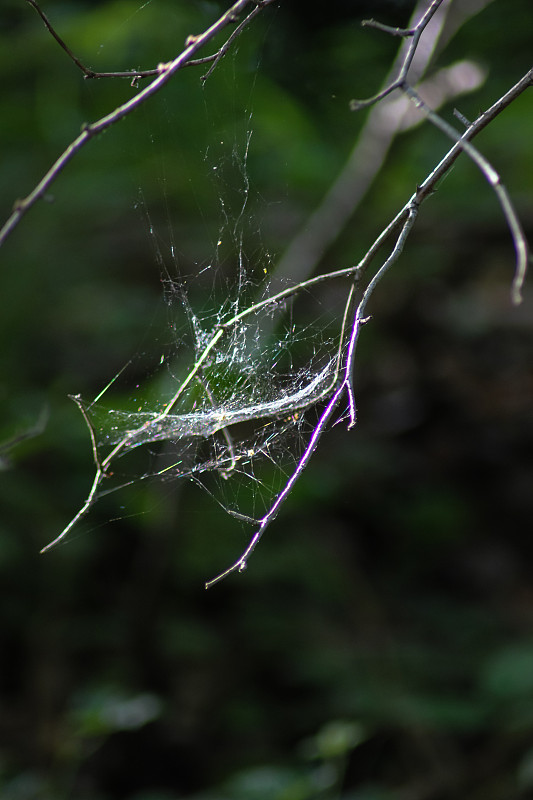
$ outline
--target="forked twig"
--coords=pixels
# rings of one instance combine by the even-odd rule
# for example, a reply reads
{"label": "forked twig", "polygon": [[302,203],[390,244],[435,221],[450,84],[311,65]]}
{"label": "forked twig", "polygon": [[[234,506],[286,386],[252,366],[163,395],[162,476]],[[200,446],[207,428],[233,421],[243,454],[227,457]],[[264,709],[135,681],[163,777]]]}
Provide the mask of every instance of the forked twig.
{"label": "forked twig", "polygon": [[[348,310],[353,298],[353,281],[362,275],[376,255],[398,227],[402,226],[394,250],[369,283],[357,308],[351,333],[344,376],[339,384],[336,379],[322,399],[329,399],[295,471],[269,511],[258,523],[258,529],[240,558],[228,569],[205,585],[210,587],[231,573],[245,568],[248,559],[309,461],[326,426],[345,393],[348,399],[350,427],[355,423],[355,402],[351,379],[355,349],[361,327],[365,321],[366,306],[377,284],[399,256],[405,240],[413,225],[417,209],[435,190],[437,184],[448,171],[464,148],[464,144],[473,138],[533,83],[532,69],[502,97],[474,121],[417,189],[409,200],[378,236],[357,265],[310,278],[262,300],[239,312],[215,328],[209,341],[189,373],[158,418],[162,420],[171,413],[172,408],[192,380],[199,375],[203,364],[227,331],[237,324],[267,307],[277,305],[301,292],[330,280],[346,278],[351,279],[351,286],[348,294],[341,331],[335,376],[340,374],[343,342]],[[89,495],[81,509],[61,533],[41,551],[47,551],[63,539],[98,500],[98,490],[106,476],[106,471],[112,461],[124,450],[135,433],[134,431],[115,446],[104,460],[100,462],[93,428],[81,398],[73,397],[84,417],[89,428],[96,471]],[[519,291],[523,277],[521,272],[515,279]]]}
{"label": "forked twig", "polygon": [[[370,19],[362,23],[391,34],[413,39],[397,76],[381,91],[372,97],[365,100],[351,100],[350,107],[355,111],[375,104],[396,90],[402,91],[426,116],[432,124],[443,132],[456,143],[457,150],[452,149],[446,156],[446,170],[461,151],[465,152],[480,170],[496,194],[511,233],[516,255],[515,273],[511,288],[511,299],[514,304],[519,304],[522,299],[521,292],[530,258],[529,246],[518,216],[510,197],[498,173],[490,163],[470,142],[474,135],[478,132],[533,82],[533,70],[529,71],[504,97],[499,99],[493,107],[483,114],[461,134],[427,105],[409,82],[407,78],[422,33],[443,0],[432,0],[426,12],[416,26],[408,29],[392,28]],[[420,200],[423,194],[420,186],[416,196]],[[406,212],[405,206],[401,213]]]}
{"label": "forked twig", "polygon": [[[90,491],[84,504],[64,530],[42,552],[46,551],[63,539],[98,500],[100,488],[113,461],[136,446],[165,439],[198,436],[208,439],[221,430],[226,438],[228,469],[233,469],[246,452],[237,453],[228,429],[232,424],[267,419],[323,403],[323,408],[296,466],[262,518],[256,521],[235,512],[234,516],[257,524],[255,532],[240,556],[230,567],[205,584],[208,589],[234,572],[246,569],[248,561],[267,529],[277,516],[309,462],[330,421],[342,402],[346,402],[349,429],[356,425],[356,407],[353,380],[355,354],[361,331],[367,320],[367,306],[377,286],[400,257],[406,241],[414,226],[420,206],[435,189],[438,181],[447,173],[460,153],[464,152],[479,168],[496,194],[512,236],[517,258],[512,290],[513,301],[519,303],[529,255],[528,245],[516,212],[498,173],[486,158],[471,144],[471,140],[533,82],[533,70],[529,71],[516,85],[460,134],[423,101],[407,80],[421,35],[443,0],[432,0],[419,23],[408,29],[392,29],[372,21],[366,24],[411,40],[397,77],[378,94],[366,101],[353,101],[352,108],[361,108],[378,102],[396,89],[400,90],[424,111],[430,122],[453,140],[453,146],[377,238],[357,265],[303,280],[245,308],[214,327],[205,345],[186,376],[160,413],[131,415],[130,421],[134,426],[107,443],[113,445],[105,458],[101,458],[95,431],[88,409],[79,396],[73,397],[88,425],[96,471]],[[309,384],[278,401],[252,402],[247,406],[229,411],[217,408],[215,398],[204,379],[203,371],[228,332],[251,317],[323,282],[345,278],[349,283],[336,352],[327,365]],[[235,18],[236,14],[251,1],[257,4],[242,25],[272,0],[240,0],[207,31],[199,37],[173,62],[164,66],[164,71],[136,98],[87,128],[82,134],[89,137],[109,126],[136,107],[139,97],[145,99],[159,89],[173,72],[182,67],[198,47]],[[195,380],[202,384],[210,403],[209,409],[187,415],[175,414],[175,407]],[[392,239],[389,253],[366,285],[355,308],[355,281],[359,279],[384,245]],[[66,151],[31,195],[33,203],[86,140],[80,137],[71,145],[73,152]],[[189,470],[181,469],[180,476],[195,479],[202,468],[220,471],[224,461],[213,458],[202,467],[196,464]],[[160,470],[159,475],[177,467],[179,462]],[[270,434],[261,447],[268,449]],[[85,70],[74,56],[67,50],[79,67]],[[35,0],[27,0],[36,8]]]}
{"label": "forked twig", "polygon": [[401,255],[406,239],[414,224],[418,211],[417,205],[413,201],[408,216],[403,225],[392,252],[369,283],[355,312],[345,360],[342,369],[342,378],[334,390],[313,431],[308,443],[293,472],[267,512],[259,522],[259,527],[239,559],[227,569],[205,584],[206,590],[236,571],[242,572],[246,569],[248,560],[257,546],[268,526],[274,521],[281,507],[290,494],[295,484],[308,464],[329,421],[342,399],[347,394],[350,420],[349,428],[356,424],[356,415],[353,385],[353,364],[356,346],[362,326],[368,321],[364,315],[367,303],[376,287],[385,274]]}
{"label": "forked twig", "polygon": [[[354,427],[356,420],[355,398],[352,381],[354,355],[361,328],[366,321],[365,313],[366,305],[377,285],[402,252],[405,241],[414,224],[420,203],[434,190],[437,181],[451,166],[460,151],[464,151],[479,168],[497,195],[506,220],[510,228],[517,256],[515,275],[512,285],[512,301],[519,304],[529,258],[528,244],[517,214],[497,172],[488,161],[469,141],[477,133],[507,105],[532,83],[532,70],[511,90],[492,107],[474,122],[462,136],[424,103],[412,88],[404,84],[400,87],[427,115],[429,120],[456,142],[454,146],[381,235],[386,237],[403,221],[403,225],[392,253],[370,281],[357,308],[347,352],[343,379],[330,398],[294,471],[269,510],[259,522],[259,527],[240,557],[227,569],[205,584],[208,589],[234,572],[246,570],[248,560],[260,541],[266,529],[277,515],[278,511],[307,465],[325,428],[345,393],[347,394],[350,421],[348,427]],[[367,254],[376,252],[382,240],[380,235]],[[358,267],[361,272],[366,265],[365,257]]]}
{"label": "forked twig", "polygon": [[[78,407],[88,428],[96,471],[90,491],[81,509],[56,538],[40,551],[44,553],[62,541],[73,528],[97,502],[99,489],[108,474],[109,467],[117,458],[139,444],[173,438],[175,425],[171,412],[178,400],[193,380],[201,378],[203,364],[226,332],[246,317],[265,307],[266,303],[277,304],[280,296],[285,297],[290,293],[286,290],[278,295],[256,304],[235,315],[213,331],[210,340],[189,372],[165,407],[158,414],[136,415],[141,421],[138,427],[132,427],[116,442],[105,458],[101,459],[94,427],[88,412],[88,408],[79,395],[70,396]],[[220,431],[227,437],[229,426],[266,417],[272,417],[305,409],[328,396],[336,382],[341,365],[338,354],[332,361],[335,365],[332,377],[324,387],[321,382],[329,376],[328,366],[315,377],[309,386],[276,403],[253,404],[238,411],[222,413],[216,408],[209,412],[178,416],[179,423],[183,422],[184,432],[175,434],[175,438],[198,436],[208,439]],[[230,463],[227,469],[233,468],[237,459],[230,439]],[[340,271],[336,277],[345,277],[354,275],[354,267]],[[303,283],[300,287],[291,287],[291,294],[305,287]],[[157,475],[173,469],[172,464]],[[198,422],[203,424],[196,429],[192,426]],[[212,466],[220,471],[220,462]],[[340,337],[344,334],[344,321]],[[211,404],[214,397],[209,392]],[[130,419],[132,424],[135,418],[134,414]],[[186,472],[191,475],[195,470]],[[313,283],[320,282],[314,278]],[[171,424],[165,427],[166,421]]]}
{"label": "forked twig", "polygon": [[405,85],[402,90],[413,101],[417,108],[423,110],[430,122],[457,143],[458,147],[463,150],[466,154],[480,170],[495,193],[509,227],[515,249],[516,257],[515,273],[511,288],[511,297],[514,304],[519,304],[522,300],[521,292],[525,278],[529,259],[529,249],[526,237],[516,211],[506,188],[502,182],[500,176],[489,161],[472,145],[467,136],[468,130],[463,134],[458,133],[455,128],[432,110],[412,87]]}
{"label": "forked twig", "polygon": [[[159,75],[166,65],[160,64],[155,68],[144,70],[109,71],[109,72],[96,71],[85,66],[66,43],[55,29],[46,15],[42,10],[36,0],[26,0],[36,11],[47,29],[63,50],[82,72],[87,79],[126,78],[131,79],[133,85],[142,79]],[[228,51],[234,41],[242,32],[247,25],[261,10],[263,4],[259,2],[246,18],[242,21],[216,53],[197,59],[191,59],[185,62],[183,66],[195,66],[212,63],[208,73],[200,79],[205,82],[221,59]],[[197,37],[191,36],[188,45]]]}
{"label": "forked twig", "polygon": [[[283,285],[287,280],[300,281],[313,274],[325,253],[345,227],[380,172],[393,141],[404,125],[410,104],[406,97],[402,108],[398,108],[397,99],[389,96],[370,110],[357,137],[352,150],[338,176],[331,184],[322,200],[290,242],[277,264],[273,276],[274,288]],[[424,16],[427,8],[427,0],[419,0],[412,14],[410,30],[414,31],[418,25],[424,25],[425,35],[424,46],[411,54],[412,43],[406,39],[402,41],[395,59],[384,82],[384,87],[388,87],[397,76],[405,62],[407,55],[411,55],[410,66],[410,79],[416,84],[423,79],[436,49],[440,43],[446,28],[450,3],[443,3],[432,16],[430,25],[425,24]]]}
{"label": "forked twig", "polygon": [[414,27],[407,29],[391,28],[371,20],[366,20],[362,24],[370,27],[374,27],[391,34],[411,39],[410,45],[406,52],[397,77],[375,95],[367,99],[361,100],[351,100],[350,107],[354,112],[374,104],[387,96],[406,82],[408,73],[413,61],[421,37],[430,21],[444,0],[433,0],[420,20]]}
{"label": "forked twig", "polygon": [[[235,22],[239,15],[251,2],[256,6],[240,26],[247,24],[264,7],[274,0],[262,0],[261,4],[257,4],[256,0],[238,0],[201,34],[189,38],[185,48],[175,59],[165,64],[159,65],[156,77],[134,97],[93,123],[84,124],[80,133],[58,158],[26,198],[15,201],[12,213],[0,230],[0,246],[14,230],[22,218],[37,201],[43,197],[50,186],[76,154],[94,137],[127,116],[161,89],[175,73],[190,63],[192,57],[207,43],[226,27]],[[67,47],[67,53],[85,73],[86,69]],[[222,47],[213,58],[217,63],[229,46],[228,40],[226,48]],[[66,46],[54,31],[54,38],[59,41],[64,50]],[[35,9],[39,8],[34,0],[27,0]],[[237,30],[229,37],[233,43]]]}

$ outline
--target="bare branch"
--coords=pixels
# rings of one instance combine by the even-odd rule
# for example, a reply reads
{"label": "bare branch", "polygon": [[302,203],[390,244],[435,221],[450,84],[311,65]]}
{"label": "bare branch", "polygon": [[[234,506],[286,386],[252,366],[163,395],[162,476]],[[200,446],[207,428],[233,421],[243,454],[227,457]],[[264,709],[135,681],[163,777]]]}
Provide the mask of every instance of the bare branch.
{"label": "bare branch", "polygon": [[[69,57],[83,73],[86,79],[125,78],[130,79],[133,87],[140,79],[157,76],[161,73],[163,65],[159,64],[156,68],[141,70],[112,71],[108,72],[96,71],[85,66],[64,41],[57,32],[46,15],[35,0],[26,0],[36,11],[50,33]],[[241,34],[244,29],[261,10],[266,3],[258,2],[252,11],[239,25],[217,52],[211,55],[196,59],[190,59],[182,66],[196,66],[211,63],[210,71],[200,80],[205,81],[221,59],[228,51],[236,38]],[[186,44],[192,44],[198,37],[190,36]],[[229,21],[237,22],[237,16]]]}
{"label": "bare branch", "polygon": [[314,429],[307,445],[292,474],[270,508],[260,521],[258,529],[251,539],[247,547],[237,561],[229,568],[205,584],[206,590],[236,571],[241,572],[246,569],[248,560],[260,541],[265,531],[277,516],[281,507],[291,493],[294,486],[308,464],[329,421],[336,410],[343,396],[347,393],[350,417],[349,429],[355,425],[355,406],[352,382],[353,366],[356,344],[362,327],[366,322],[364,312],[369,299],[380,280],[401,255],[406,239],[414,224],[418,210],[416,204],[413,203],[392,252],[367,287],[355,313],[344,366],[342,380],[339,385],[333,386],[334,390]]}
{"label": "bare branch", "polygon": [[[188,64],[194,54],[226,27],[235,21],[238,16],[251,2],[255,3],[255,8],[243,22],[247,23],[265,6],[273,2],[273,0],[263,0],[259,6],[254,0],[237,0],[221,17],[201,34],[193,37],[181,54],[172,61],[159,65],[157,77],[134,97],[94,123],[84,125],[80,134],[64,151],[28,196],[15,202],[13,211],[0,231],[0,247],[22,218],[36,202],[44,196],[46,192],[65,167],[82,148],[94,137],[131,113],[161,89],[175,73]],[[54,38],[59,41],[64,50],[66,46],[54,31]],[[69,54],[80,67],[85,71],[81,64],[67,48]],[[224,53],[219,52],[214,56],[217,62],[226,51],[223,46]],[[38,9],[34,0],[27,0],[34,8]]]}
{"label": "bare branch", "polygon": [[432,0],[426,11],[416,25],[412,28],[403,30],[399,29],[390,28],[371,21],[366,21],[366,26],[371,25],[394,35],[398,35],[411,40],[403,59],[397,78],[389,83],[386,87],[372,97],[364,100],[352,100],[350,104],[351,110],[356,111],[374,104],[402,86],[405,82],[419,44],[420,39],[426,27],[444,0]]}
{"label": "bare branch", "polygon": [[[418,214],[419,205],[434,189],[438,180],[448,171],[459,153],[464,150],[480,169],[498,196],[505,217],[511,230],[517,253],[517,263],[512,292],[513,302],[520,302],[521,292],[528,260],[528,246],[518,218],[507,193],[493,167],[469,142],[491,120],[532,83],[533,70],[525,75],[510,91],[474,122],[462,136],[423,103],[414,90],[407,86],[401,88],[424,110],[432,122],[457,142],[454,146],[403,208],[377,239],[358,266],[358,274],[362,273],[377,251],[399,224],[403,225],[391,254],[369,282],[356,311],[343,368],[343,376],[322,413],[305,450],[291,476],[265,516],[260,520],[258,528],[240,557],[226,570],[205,584],[208,589],[234,572],[246,569],[249,558],[257,546],[267,528],[277,515],[281,506],[289,495],[317,447],[318,441],[345,393],[348,399],[349,429],[356,424],[355,396],[353,386],[353,367],[356,347],[361,329],[368,319],[365,315],[367,304],[376,287],[390,268],[398,259]],[[299,285],[305,286],[307,281]]]}
{"label": "bare branch", "polygon": [[338,405],[345,389],[343,382],[335,391],[321,415],[319,421],[315,427],[305,450],[294,471],[266,515],[260,521],[259,528],[238,560],[229,568],[205,584],[206,590],[236,571],[242,572],[246,569],[248,560],[257,546],[269,524],[275,519],[283,502],[287,499],[298,479],[307,465],[317,446],[319,439],[324,431],[327,424]]}
{"label": "bare branch", "polygon": [[[388,97],[370,109],[364,125],[342,170],[328,190],[321,203],[292,240],[277,265],[271,281],[274,290],[285,284],[286,280],[300,281],[312,274],[329,246],[334,242],[352,216],[380,171],[394,138],[402,128],[406,112],[410,107],[409,101],[401,95],[401,107],[397,107],[397,98]],[[448,19],[449,3],[444,3],[433,17],[430,25],[425,27],[424,47],[418,47],[411,63],[411,74],[415,83],[422,79],[440,40],[445,23]],[[411,43],[403,42],[383,86],[388,87],[401,70]],[[420,22],[427,7],[427,0],[419,0],[411,18],[413,31]]]}
{"label": "bare branch", "polygon": [[[344,408],[335,421],[348,420],[348,429],[355,427],[357,414],[353,379],[356,348],[364,325],[368,322],[367,307],[376,288],[401,255],[418,216],[420,206],[436,188],[437,183],[449,170],[462,151],[476,164],[495,193],[510,230],[516,253],[515,275],[512,286],[512,300],[519,303],[530,251],[517,214],[497,171],[470,141],[533,82],[533,69],[472,124],[465,120],[466,129],[462,134],[437,114],[413,87],[426,68],[438,41],[448,4],[446,0],[422,0],[416,12],[421,15],[408,29],[393,29],[370,20],[365,24],[406,40],[384,89],[368,101],[353,101],[352,109],[374,105],[397,90],[425,114],[429,121],[453,141],[453,146],[379,235],[358,264],[311,278],[300,276],[293,285],[276,291],[274,282],[269,296],[238,310],[236,306],[197,339],[194,361],[169,400],[156,412],[129,413],[108,410],[109,428],[101,431],[98,425],[98,410],[77,396],[73,397],[88,427],[96,473],[83,506],[57,537],[42,552],[61,542],[101,496],[115,489],[103,486],[117,459],[139,446],[157,442],[201,439],[212,448],[204,462],[189,463],[181,455],[152,475],[164,477],[168,472],[200,482],[199,473],[211,470],[226,478],[249,466],[257,453],[272,459],[275,422],[283,433],[308,409],[321,407],[311,433],[280,490],[259,520],[228,509],[232,516],[257,526],[244,551],[230,567],[205,584],[207,589],[233,573],[244,570],[268,527],[272,524],[309,463],[326,428],[344,403]],[[323,282],[348,279],[344,309],[334,344],[328,341],[327,361],[313,374],[311,365],[305,372],[305,383],[299,378],[277,396],[263,400],[254,389],[230,404],[218,400],[210,384],[209,365],[219,357],[224,360],[224,343],[233,330],[257,320],[257,315]],[[205,80],[248,23],[272,0],[239,0],[204,33],[188,38],[185,50],[171,62],[159,65],[154,80],[133,98],[99,120],[86,126],[27,197],[18,203],[0,235],[0,244],[68,163],[90,139],[130,113],[160,89],[174,73],[186,65],[212,62],[212,67],[201,80]],[[232,22],[251,2],[254,7],[213,56],[191,61],[200,48]],[[132,77],[132,73],[95,73],[85,67],[62,40],[34,0],[26,0],[33,6],[56,41],[87,77]],[[231,426],[260,422],[262,432],[251,448],[233,438]],[[205,404],[195,402],[182,411],[181,403],[195,383],[203,388]],[[358,283],[386,243],[389,248],[363,287]],[[421,37],[432,19],[435,27],[424,53],[420,45]],[[382,158],[399,125],[390,125],[380,153]],[[379,111],[372,109],[365,134],[370,135]],[[148,74],[133,73],[136,80]],[[104,458],[99,449],[105,447],[108,451]],[[313,355],[313,367],[319,360]]]}
{"label": "bare branch", "polygon": [[[84,74],[88,78],[96,77],[98,74],[85,67],[68,46],[56,31],[46,15],[42,10],[36,0],[26,0],[26,2],[34,8],[43,22],[45,26],[52,36],[69,57],[79,68]],[[140,77],[137,74],[136,77]]]}
{"label": "bare branch", "polygon": [[470,128],[461,136],[453,127],[431,109],[427,105],[413,88],[407,85],[402,88],[408,97],[415,103],[416,107],[422,109],[434,126],[438,128],[456,143],[478,167],[494,191],[497,197],[510,230],[516,254],[515,276],[512,284],[511,295],[514,304],[519,304],[522,300],[521,292],[524,281],[529,260],[529,247],[517,213],[506,189],[498,173],[486,158],[471,143],[467,135]]}

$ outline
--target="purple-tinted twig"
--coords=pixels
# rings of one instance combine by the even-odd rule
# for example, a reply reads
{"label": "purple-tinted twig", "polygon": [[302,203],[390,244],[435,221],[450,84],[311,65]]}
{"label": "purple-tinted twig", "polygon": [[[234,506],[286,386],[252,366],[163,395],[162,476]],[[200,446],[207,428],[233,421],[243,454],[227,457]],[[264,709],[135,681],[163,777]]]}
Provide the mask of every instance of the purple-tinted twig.
{"label": "purple-tinted twig", "polygon": [[246,569],[248,560],[258,544],[267,528],[277,515],[281,506],[291,492],[295,484],[307,465],[329,420],[337,407],[345,390],[344,382],[336,388],[336,389],[321,415],[304,452],[299,461],[295,470],[265,516],[260,520],[258,529],[251,539],[248,545],[236,562],[223,572],[205,584],[206,590],[236,571],[242,572]]}
{"label": "purple-tinted twig", "polygon": [[349,428],[355,425],[355,406],[353,386],[353,363],[356,345],[362,327],[367,320],[364,315],[367,303],[376,287],[385,274],[400,256],[407,238],[414,224],[418,209],[417,204],[414,200],[391,253],[369,283],[355,312],[345,360],[342,370],[340,382],[333,387],[333,393],[314,428],[308,443],[293,472],[269,509],[259,522],[258,528],[238,560],[227,569],[205,584],[206,590],[236,571],[242,572],[246,569],[248,560],[260,541],[265,531],[277,516],[281,507],[292,491],[295,484],[307,466],[329,421],[345,395],[348,397],[350,419]]}
{"label": "purple-tinted twig", "polygon": [[[360,331],[366,320],[366,305],[378,283],[399,256],[407,236],[413,225],[418,207],[433,193],[437,184],[448,171],[464,148],[465,142],[471,139],[493,120],[533,83],[533,69],[476,119],[423,182],[409,200],[378,236],[357,265],[310,278],[247,307],[212,332],[212,337],[179,391],[200,371],[202,363],[226,330],[268,305],[275,305],[300,292],[326,281],[345,278],[350,279],[352,284],[346,304],[340,339],[337,373],[338,378],[330,387],[326,406],[295,471],[269,511],[258,523],[258,529],[240,558],[228,569],[206,584],[210,587],[233,572],[244,569],[248,559],[268,526],[273,520],[309,461],[327,424],[346,392],[351,428],[355,421],[355,402],[352,381],[355,348]],[[94,431],[81,398],[73,397],[86,420],[90,433],[96,472],[88,497],[82,507],[66,527],[43,551],[48,550],[62,540],[94,505],[103,492],[99,491],[111,462],[128,446],[128,435],[101,461],[97,449]],[[353,281],[363,273],[385,243],[401,225],[401,229],[390,257],[381,266],[369,283],[356,310],[347,349],[343,344],[348,314],[353,298]],[[524,277],[521,273],[516,280],[519,288]],[[343,349],[347,352],[342,366],[340,360]],[[172,400],[160,417],[165,415],[172,406]]]}
{"label": "purple-tinted twig", "polygon": [[[356,423],[356,414],[353,384],[353,364],[360,331],[366,320],[366,306],[377,285],[402,252],[406,239],[414,225],[420,204],[434,191],[438,182],[448,171],[464,149],[470,157],[475,150],[474,160],[497,193],[512,231],[518,258],[512,294],[514,302],[520,302],[520,291],[524,280],[528,257],[527,243],[512,205],[507,206],[508,196],[495,188],[503,188],[496,173],[490,165],[468,141],[476,135],[533,83],[533,68],[502,97],[472,123],[462,137],[454,131],[455,144],[420,186],[410,199],[378,237],[357,266],[357,275],[361,274],[384,243],[398,226],[402,226],[391,254],[369,282],[356,311],[340,383],[336,386],[293,473],[269,510],[259,522],[258,528],[240,557],[226,570],[205,584],[208,589],[231,574],[246,569],[249,558],[257,546],[266,529],[278,514],[280,507],[290,494],[296,482],[308,464],[322,434],[345,393],[348,399],[349,429]],[[300,283],[298,288],[303,288],[317,279]]]}

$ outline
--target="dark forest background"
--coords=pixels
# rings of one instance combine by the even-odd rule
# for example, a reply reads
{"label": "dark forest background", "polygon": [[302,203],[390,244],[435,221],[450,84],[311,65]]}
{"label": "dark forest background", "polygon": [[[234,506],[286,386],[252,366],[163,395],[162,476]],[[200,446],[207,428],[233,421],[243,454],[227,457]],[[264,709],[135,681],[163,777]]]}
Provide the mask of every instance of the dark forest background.
{"label": "dark forest background", "polygon": [[[289,501],[245,571],[206,592],[203,583],[232,562],[245,542],[240,528],[192,484],[144,483],[104,499],[64,544],[43,556],[38,550],[58,534],[86,497],[93,472],[87,430],[68,393],[93,398],[132,357],[131,385],[150,377],[141,355],[156,356],[170,324],[155,250],[174,240],[186,274],[209,259],[220,222],[219,196],[208,174],[212,163],[229,163],[221,138],[242,154],[248,131],[253,132],[246,174],[254,188],[249,227],[275,262],[319,203],[345,162],[366,116],[349,112],[351,98],[368,96],[381,87],[399,41],[359,24],[369,14],[393,26],[408,22],[411,2],[282,2],[261,14],[204,85],[194,67],[178,74],[162,93],[81,152],[0,251],[0,444],[30,432],[36,434],[1,452],[0,493],[0,795],[3,800],[463,800],[527,799],[533,792],[533,293],[526,283],[523,305],[514,309],[509,300],[515,253],[498,203],[475,167],[462,157],[426,205],[401,260],[375,293],[356,364],[358,426],[349,434],[341,423],[328,432]],[[23,0],[3,0],[0,12],[0,209],[6,219],[16,198],[27,194],[86,121],[96,120],[135,92],[127,81],[86,81]],[[176,56],[188,35],[205,29],[225,5],[191,0],[43,2],[43,8],[75,53],[96,70],[152,66]],[[488,71],[484,85],[454,103],[468,119],[490,105],[531,67],[533,15],[530,0],[494,0],[469,20],[436,58],[435,67],[470,58]],[[318,267],[322,271],[353,265],[450,146],[442,135],[425,124],[399,135],[372,189]],[[475,141],[500,172],[533,241],[533,95],[525,93]],[[453,103],[441,111],[454,124]]]}

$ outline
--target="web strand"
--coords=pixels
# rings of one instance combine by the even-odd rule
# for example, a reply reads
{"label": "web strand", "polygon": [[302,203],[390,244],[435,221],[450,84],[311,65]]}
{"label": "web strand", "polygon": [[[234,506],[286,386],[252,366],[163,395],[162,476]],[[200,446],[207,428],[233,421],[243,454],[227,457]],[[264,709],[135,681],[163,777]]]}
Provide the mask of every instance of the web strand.
{"label": "web strand", "polygon": [[[377,237],[357,264],[312,276],[266,295],[263,283],[254,301],[246,297],[252,282],[248,277],[241,229],[249,212],[250,184],[246,168],[252,133],[247,129],[242,166],[244,185],[236,215],[230,216],[221,194],[220,201],[226,230],[234,246],[238,267],[235,297],[229,293],[221,309],[202,316],[192,313],[184,280],[176,293],[188,316],[192,356],[185,367],[176,368],[171,390],[152,411],[142,406],[131,412],[103,406],[107,393],[100,394],[96,403],[85,403],[78,395],[73,398],[88,428],[96,472],[85,502],[69,524],[42,552],[60,543],[103,496],[115,490],[109,485],[120,460],[143,446],[158,464],[137,479],[186,479],[203,486],[203,475],[215,475],[221,482],[248,481],[266,502],[258,514],[232,508],[215,498],[234,518],[256,527],[241,554],[230,566],[206,584],[207,589],[235,572],[244,570],[267,529],[274,521],[312,459],[323,435],[335,421],[347,419],[348,430],[357,424],[354,366],[359,336],[369,321],[369,304],[377,287],[400,258],[417,219],[420,208],[461,153],[480,169],[498,199],[516,251],[515,276],[512,285],[512,300],[519,303],[530,252],[519,218],[497,171],[470,141],[533,83],[533,69],[460,134],[424,102],[410,81],[410,71],[423,33],[443,2],[432,0],[413,28],[394,30],[373,21],[367,25],[403,39],[398,74],[375,97],[351,103],[354,111],[372,106],[399,90],[422,110],[429,121],[453,142],[451,148]],[[207,42],[249,4],[240,0],[210,28],[190,42],[186,50],[172,62],[161,67],[159,76],[131,101],[85,129],[16,211],[17,220],[6,223],[5,236],[88,139],[118,120],[151,96]],[[344,302],[334,334],[319,335],[318,326],[305,330],[288,321],[274,326],[274,314],[280,317],[302,296],[311,297],[323,284],[336,281],[342,286]],[[256,465],[261,460],[277,472],[277,481],[264,479]],[[240,28],[271,0],[263,0],[247,15]],[[80,68],[84,69],[58,36],[54,37]],[[118,489],[132,482],[120,476]],[[303,344],[306,357],[294,355]],[[216,55],[214,66],[226,51],[222,48]],[[232,42],[236,32],[227,39],[228,48]],[[156,456],[165,454],[163,466]],[[296,448],[285,443],[292,437]]]}

